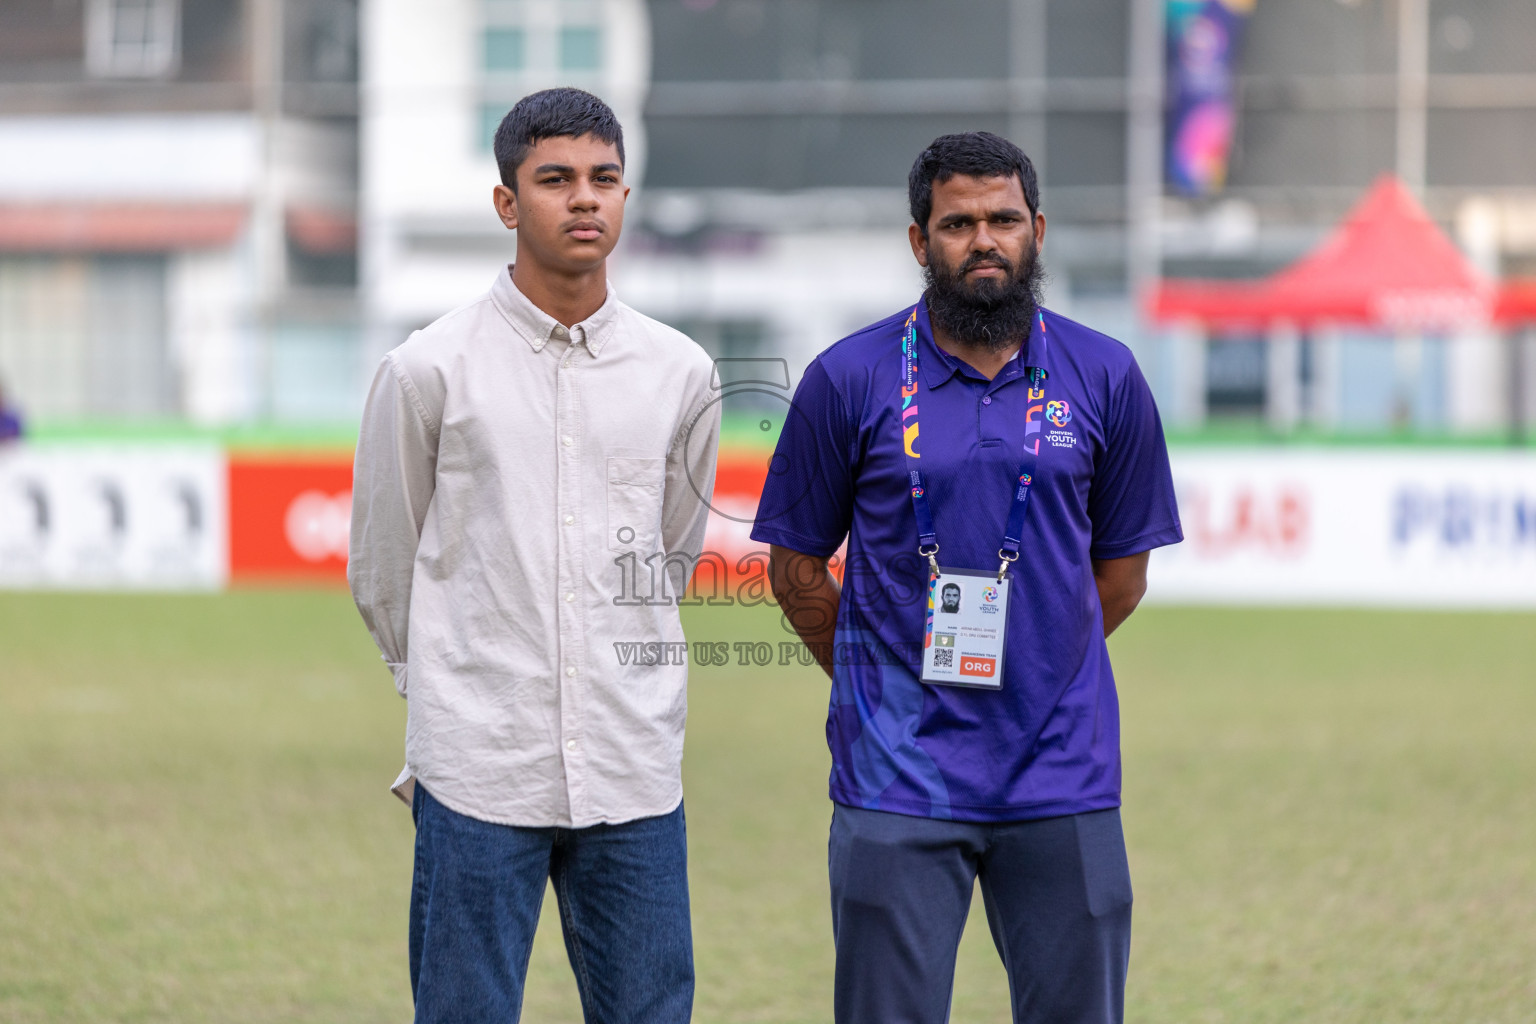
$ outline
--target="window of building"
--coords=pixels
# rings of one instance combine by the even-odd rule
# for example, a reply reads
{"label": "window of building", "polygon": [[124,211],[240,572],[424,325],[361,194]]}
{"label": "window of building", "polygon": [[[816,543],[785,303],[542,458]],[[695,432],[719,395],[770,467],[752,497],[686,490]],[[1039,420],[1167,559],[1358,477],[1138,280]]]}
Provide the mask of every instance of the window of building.
{"label": "window of building", "polygon": [[10,396],[35,420],[127,419],[164,417],[179,411],[177,379],[169,342],[166,258],[160,255],[0,256],[0,364],[5,370]]}
{"label": "window of building", "polygon": [[598,0],[480,0],[481,26],[480,42],[481,82],[479,101],[480,143],[485,150],[491,149],[495,130],[503,116],[522,96],[539,89],[563,85],[598,89],[606,58],[602,24],[603,6]]}
{"label": "window of building", "polygon": [[492,150],[495,134],[501,122],[510,109],[512,104],[486,103],[481,105],[480,112],[480,137],[486,150]]}
{"label": "window of building", "polygon": [[304,0],[296,6],[294,0],[287,0],[285,11],[286,44],[288,48],[285,65],[290,81],[302,81],[332,83],[352,83],[357,81],[358,59],[358,10],[356,0]]}
{"label": "window of building", "polygon": [[486,28],[483,38],[485,70],[493,72],[522,71],[525,65],[525,31],[520,27],[506,27],[492,26]]}
{"label": "window of building", "polygon": [[164,78],[175,73],[179,65],[180,0],[90,0],[86,23],[86,61],[88,72],[99,77]]}
{"label": "window of building", "polygon": [[1267,342],[1258,337],[1220,337],[1212,340],[1208,348],[1207,361],[1207,405],[1212,417],[1257,418],[1264,413],[1267,384]]}
{"label": "window of building", "polygon": [[561,70],[569,71],[595,71],[601,68],[601,31],[598,27],[566,25],[559,29],[559,53]]}

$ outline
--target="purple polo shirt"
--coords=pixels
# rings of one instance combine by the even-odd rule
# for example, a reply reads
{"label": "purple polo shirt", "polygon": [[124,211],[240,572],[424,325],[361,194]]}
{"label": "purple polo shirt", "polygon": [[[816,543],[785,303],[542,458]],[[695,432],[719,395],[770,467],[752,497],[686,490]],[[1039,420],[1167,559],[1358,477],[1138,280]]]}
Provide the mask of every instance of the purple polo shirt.
{"label": "purple polo shirt", "polygon": [[[927,817],[981,822],[1027,820],[1118,807],[1121,778],[1117,700],[1091,560],[1125,557],[1182,539],[1162,427],[1148,386],[1125,345],[1046,310],[1044,344],[1038,321],[1024,349],[991,382],[934,345],[925,304],[918,305],[921,464],[944,567],[995,571],[1026,438],[1040,445],[1018,561],[1012,570],[1003,685],[999,692],[919,683],[928,563],[916,554],[918,542],[900,423],[901,338],[910,308],[866,328],[827,348],[806,370],[777,446],[752,534],[753,539],[818,556],[830,556],[847,539],[827,733],[832,755],[830,796],[837,803]],[[1045,369],[1045,398],[1055,422],[1044,418],[1044,402],[1030,399],[1028,366]]]}

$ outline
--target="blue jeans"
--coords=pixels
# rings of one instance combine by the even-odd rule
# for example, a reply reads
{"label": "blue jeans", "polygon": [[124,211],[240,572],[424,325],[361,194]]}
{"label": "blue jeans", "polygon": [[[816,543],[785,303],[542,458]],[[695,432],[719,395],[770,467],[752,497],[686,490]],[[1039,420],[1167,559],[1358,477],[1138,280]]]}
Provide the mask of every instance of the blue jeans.
{"label": "blue jeans", "polygon": [[683,807],[659,817],[579,829],[513,827],[484,822],[456,813],[434,799],[418,781],[412,810],[417,828],[409,933],[410,971],[418,1024],[516,1022],[520,1015],[526,973],[547,880],[553,880],[567,949],[587,1024],[684,1024],[690,1019],[694,985]]}
{"label": "blue jeans", "polygon": [[992,935],[1009,977],[1014,1022],[1021,1024],[1118,1024],[1122,1019],[1129,951],[1132,895],[1119,813],[1114,809],[1036,821],[990,824],[944,821],[835,805],[828,849],[836,955],[834,1008],[837,1024],[940,1024],[948,1020],[958,945],[968,914],[974,881],[979,877]]}

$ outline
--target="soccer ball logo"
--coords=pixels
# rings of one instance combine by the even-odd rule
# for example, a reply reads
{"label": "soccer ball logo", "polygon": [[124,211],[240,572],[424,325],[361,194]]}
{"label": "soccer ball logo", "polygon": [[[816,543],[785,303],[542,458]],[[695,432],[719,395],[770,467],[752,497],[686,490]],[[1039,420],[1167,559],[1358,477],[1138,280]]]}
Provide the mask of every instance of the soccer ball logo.
{"label": "soccer ball logo", "polygon": [[1064,401],[1051,401],[1046,404],[1045,416],[1052,424],[1059,428],[1067,426],[1071,419],[1071,411],[1068,403]]}
{"label": "soccer ball logo", "polygon": [[999,593],[997,586],[989,586],[983,588],[982,594],[984,602],[993,603],[998,599]]}

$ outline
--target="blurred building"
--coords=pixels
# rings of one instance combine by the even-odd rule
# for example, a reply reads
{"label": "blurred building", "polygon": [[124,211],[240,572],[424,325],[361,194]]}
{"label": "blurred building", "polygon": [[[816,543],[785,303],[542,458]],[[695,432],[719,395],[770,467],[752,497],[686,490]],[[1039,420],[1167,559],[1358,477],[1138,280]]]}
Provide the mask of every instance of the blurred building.
{"label": "blurred building", "polygon": [[0,6],[0,372],[16,399],[37,421],[178,417],[213,423],[276,417],[323,419],[355,415],[358,344],[356,292],[356,0],[8,0]]}
{"label": "blurred building", "polygon": [[511,260],[515,242],[494,214],[490,192],[500,180],[491,147],[495,128],[519,97],[555,85],[577,85],[605,97],[624,123],[631,178],[643,172],[646,150],[641,107],[650,72],[649,22],[643,0],[447,0],[426,4],[411,0],[367,0],[363,25],[364,103],[362,125],[364,290],[373,325],[372,346],[381,352],[401,342],[408,333],[487,290],[499,266]]}
{"label": "blurred building", "polygon": [[491,212],[493,125],[522,94],[553,84],[578,84],[606,96],[626,123],[634,192],[614,280],[628,302],[687,331],[719,355],[785,355],[795,369],[841,334],[912,301],[920,282],[906,244],[905,174],[917,152],[938,133],[983,128],[1014,138],[1042,172],[1051,305],[1133,345],[1171,420],[1191,425],[1222,419],[1314,422],[1328,428],[1486,431],[1515,418],[1536,392],[1531,344],[1487,331],[1409,339],[1326,334],[1289,340],[1152,330],[1140,315],[1139,296],[1158,277],[1261,277],[1305,254],[1382,173],[1396,173],[1486,275],[1536,274],[1536,7],[1527,0],[1220,0],[1244,24],[1231,71],[1232,143],[1212,186],[1191,196],[1164,179],[1165,19],[1199,0],[360,0],[272,0],[9,0],[0,6],[0,376],[35,420],[184,414],[205,421],[351,418],[376,354],[480,291],[514,246]]}
{"label": "blurred building", "polygon": [[[426,9],[402,0],[372,0],[365,70],[366,264],[382,345],[473,294],[511,246],[489,212],[488,187],[495,180],[487,140],[497,114],[526,90],[562,82],[606,90],[645,154],[630,171],[637,188],[615,277],[627,301],[690,332],[721,355],[786,354],[797,367],[844,332],[911,301],[920,283],[906,244],[905,173],[922,145],[943,132],[984,128],[1014,138],[1032,155],[1042,175],[1052,305],[1133,344],[1173,419],[1194,425],[1212,417],[1258,418],[1312,380],[1277,382],[1267,339],[1161,336],[1143,325],[1135,296],[1158,276],[1252,277],[1273,271],[1312,247],[1382,173],[1397,172],[1490,275],[1520,270],[1536,256],[1536,80],[1526,56],[1536,39],[1536,8],[1524,0],[1261,0],[1227,5],[1251,11],[1235,71],[1235,133],[1224,185],[1206,197],[1173,197],[1163,183],[1164,0],[696,0],[449,0]],[[1326,426],[1488,429],[1511,415],[1509,376],[1519,371],[1503,338],[1423,338],[1411,348],[1378,338],[1304,338],[1297,371],[1305,378],[1324,350],[1345,367],[1302,413]]]}

